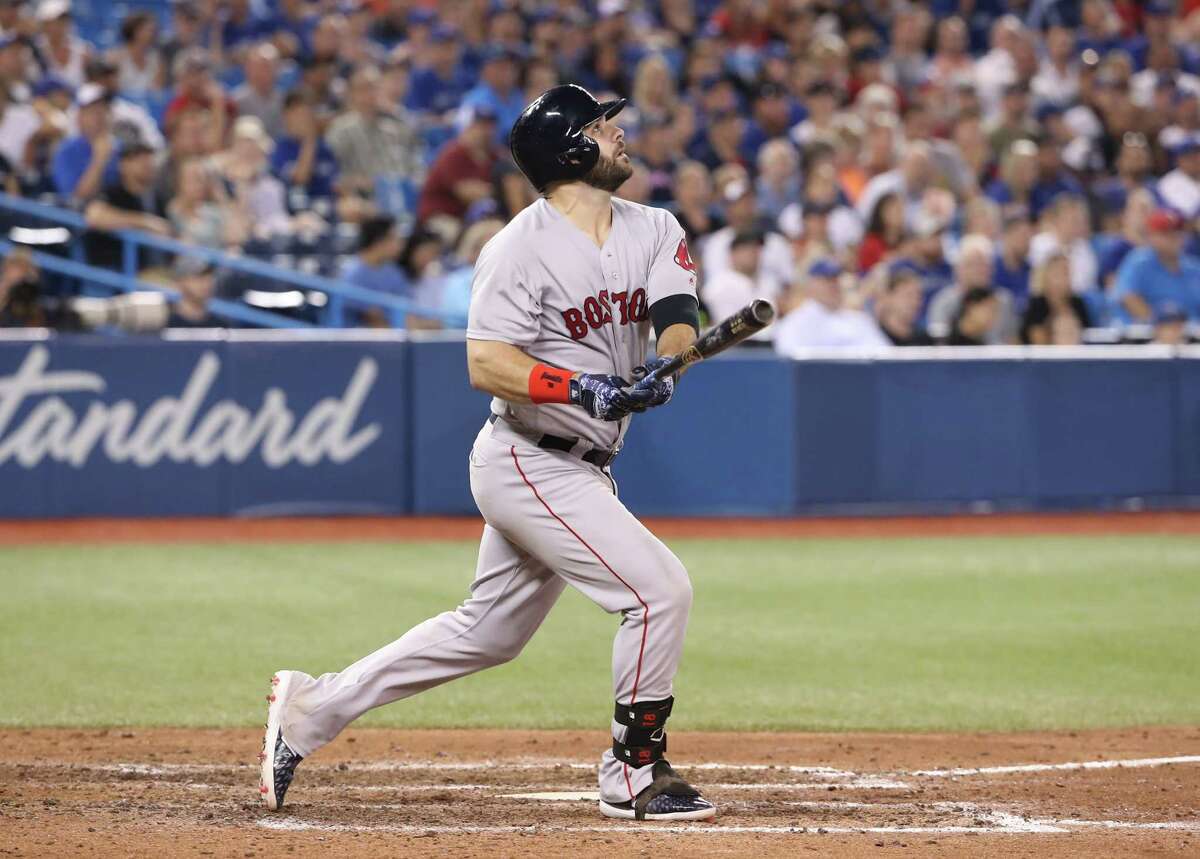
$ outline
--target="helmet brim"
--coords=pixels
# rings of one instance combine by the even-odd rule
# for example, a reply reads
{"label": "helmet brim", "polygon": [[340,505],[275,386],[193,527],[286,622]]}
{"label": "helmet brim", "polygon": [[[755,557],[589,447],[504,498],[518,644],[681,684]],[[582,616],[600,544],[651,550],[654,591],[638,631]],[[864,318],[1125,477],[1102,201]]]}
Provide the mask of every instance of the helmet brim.
{"label": "helmet brim", "polygon": [[602,115],[605,119],[611,119],[621,112],[627,103],[627,99],[623,98],[600,103]]}

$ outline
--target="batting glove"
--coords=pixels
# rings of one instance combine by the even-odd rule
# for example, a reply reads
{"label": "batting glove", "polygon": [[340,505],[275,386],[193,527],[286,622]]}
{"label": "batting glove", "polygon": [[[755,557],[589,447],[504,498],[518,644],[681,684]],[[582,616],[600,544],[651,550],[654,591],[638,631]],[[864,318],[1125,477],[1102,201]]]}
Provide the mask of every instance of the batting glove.
{"label": "batting glove", "polygon": [[599,374],[581,374],[570,381],[570,401],[580,406],[594,418],[606,421],[618,421],[632,412],[644,411],[651,396],[650,392],[646,390],[639,391],[620,376]]}
{"label": "batting glove", "polygon": [[633,392],[647,392],[649,396],[645,403],[646,408],[664,405],[672,399],[676,378],[672,375],[648,378],[653,373],[670,362],[671,358],[659,356],[648,361],[646,363],[633,369],[632,374],[635,381]]}

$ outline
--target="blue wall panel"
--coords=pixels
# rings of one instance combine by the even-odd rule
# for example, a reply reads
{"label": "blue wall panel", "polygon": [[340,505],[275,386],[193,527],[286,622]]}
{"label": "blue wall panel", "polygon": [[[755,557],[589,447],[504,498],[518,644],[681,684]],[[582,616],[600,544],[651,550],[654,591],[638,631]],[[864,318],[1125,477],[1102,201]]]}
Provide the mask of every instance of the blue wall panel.
{"label": "blue wall panel", "polygon": [[[189,438],[179,403],[203,354],[212,347],[194,343],[153,343],[152,360],[145,341],[86,337],[45,344],[4,344],[9,360],[0,365],[0,375],[9,375],[19,363],[29,370],[38,367],[43,393],[29,398],[3,435],[9,440],[35,409],[60,415],[53,426],[43,425],[42,443],[54,436],[63,442],[44,452],[35,468],[16,475],[10,460],[0,470],[5,483],[0,508],[7,515],[216,515],[226,511],[224,471],[194,464],[177,455]],[[203,411],[221,396],[224,382],[218,357],[207,359],[209,384],[197,377],[191,389],[200,395],[196,406]],[[27,455],[38,442],[20,444]],[[50,509],[38,513],[39,504],[49,501]],[[37,488],[26,496],[21,489]],[[23,513],[27,499],[34,501]],[[78,466],[69,460],[78,455]]]}
{"label": "blue wall panel", "polygon": [[[787,362],[751,352],[707,362],[688,373],[671,406],[636,417],[614,469],[623,500],[637,513],[672,515],[780,515],[850,507],[901,510],[955,509],[983,500],[1011,507],[1104,507],[1143,497],[1149,504],[1194,504],[1200,496],[1200,360],[1130,358]],[[412,343],[388,339],[114,339],[82,336],[38,341],[0,341],[0,517],[380,513],[469,514],[475,511],[468,484],[466,455],[488,412],[488,397],[469,388],[463,343]]]}
{"label": "blue wall panel", "polygon": [[[20,431],[35,408],[40,405],[42,398],[35,396],[21,396],[17,389],[26,387],[25,383],[17,384],[16,377],[26,378],[33,370],[30,353],[38,349],[40,344],[0,342],[0,517],[43,517],[55,515],[53,471],[58,466],[43,455],[39,455],[20,439],[25,437]],[[39,375],[54,371],[47,351],[42,347],[39,366],[47,366]],[[18,457],[18,447],[25,451],[25,464]]]}
{"label": "blue wall panel", "polygon": [[878,409],[876,390],[877,367],[871,362],[806,362],[793,364],[796,394],[791,445],[797,461],[795,474],[797,502],[804,506],[872,501],[877,477],[876,444]]}
{"label": "blue wall panel", "polygon": [[1030,365],[1030,398],[1027,414],[1032,427],[1033,447],[1029,460],[1033,467],[1031,493],[1035,498],[1109,497],[1169,494],[1174,491],[1176,466],[1174,444],[1176,425],[1172,361],[1163,360],[1133,360],[1129,361],[1045,361]]}
{"label": "blue wall panel", "polygon": [[262,416],[276,403],[276,413],[291,415],[276,424],[286,442],[272,446],[265,435],[244,460],[231,464],[230,511],[240,515],[284,515],[333,513],[399,513],[407,511],[407,363],[408,351],[399,343],[347,342],[264,342],[231,342],[228,347],[231,400],[252,416]]}
{"label": "blue wall panel", "polygon": [[63,399],[81,419],[98,398],[112,410],[137,414],[128,434],[129,455],[114,462],[107,453],[106,440],[96,446],[83,469],[56,463],[52,476],[58,516],[102,515],[110,508],[121,515],[152,516],[194,515],[221,515],[227,508],[227,472],[187,460],[180,452],[195,440],[195,422],[185,413],[192,396],[199,415],[227,396],[228,377],[222,365],[223,344],[175,342],[161,344],[149,361],[145,345],[135,339],[112,342],[102,339],[55,346],[52,367],[85,368],[103,381],[102,392],[81,392],[64,395]]}
{"label": "blue wall panel", "polygon": [[1182,495],[1200,496],[1200,360],[1174,362],[1176,388],[1175,393],[1176,421],[1175,432],[1177,471],[1177,481],[1176,492]]}
{"label": "blue wall panel", "polygon": [[662,515],[750,514],[785,515],[795,506],[793,422],[795,412],[794,365],[771,359],[733,357],[690,369],[669,405],[634,418],[623,449],[612,468],[622,499],[636,513]]}
{"label": "blue wall panel", "polygon": [[873,489],[874,497],[895,501],[964,501],[1015,498],[1025,494],[1027,477],[1023,459],[1028,447],[1026,388],[1022,362],[973,361],[950,362],[938,361],[908,361],[877,367],[875,398],[878,405],[876,448],[877,479]]}
{"label": "blue wall panel", "polygon": [[419,514],[473,514],[477,512],[470,491],[467,462],[469,450],[489,413],[490,397],[472,389],[468,381],[465,345],[459,343],[426,343],[414,348],[415,360],[411,363],[412,421],[412,510]]}

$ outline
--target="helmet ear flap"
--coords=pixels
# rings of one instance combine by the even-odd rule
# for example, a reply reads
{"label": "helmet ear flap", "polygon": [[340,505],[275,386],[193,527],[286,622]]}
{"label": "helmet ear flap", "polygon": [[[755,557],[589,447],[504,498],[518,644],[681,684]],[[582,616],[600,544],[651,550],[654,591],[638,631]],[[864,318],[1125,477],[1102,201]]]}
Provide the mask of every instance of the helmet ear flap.
{"label": "helmet ear flap", "polygon": [[584,136],[581,143],[570,147],[558,154],[557,160],[560,165],[566,168],[581,169],[583,173],[591,169],[599,158],[599,145],[593,140]]}

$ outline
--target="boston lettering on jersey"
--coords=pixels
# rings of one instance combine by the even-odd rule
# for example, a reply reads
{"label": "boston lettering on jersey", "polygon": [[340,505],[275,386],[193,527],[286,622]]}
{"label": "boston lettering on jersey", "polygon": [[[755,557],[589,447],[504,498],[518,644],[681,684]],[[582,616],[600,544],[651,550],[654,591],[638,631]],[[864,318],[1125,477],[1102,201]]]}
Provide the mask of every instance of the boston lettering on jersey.
{"label": "boston lettering on jersey", "polygon": [[584,302],[582,308],[572,308],[562,311],[563,318],[572,339],[581,340],[591,331],[614,322],[613,307],[615,303],[619,315],[618,320],[620,325],[645,321],[648,317],[647,298],[645,289],[639,287],[631,292],[626,291],[610,293],[606,290],[601,290],[597,296],[589,296]]}

